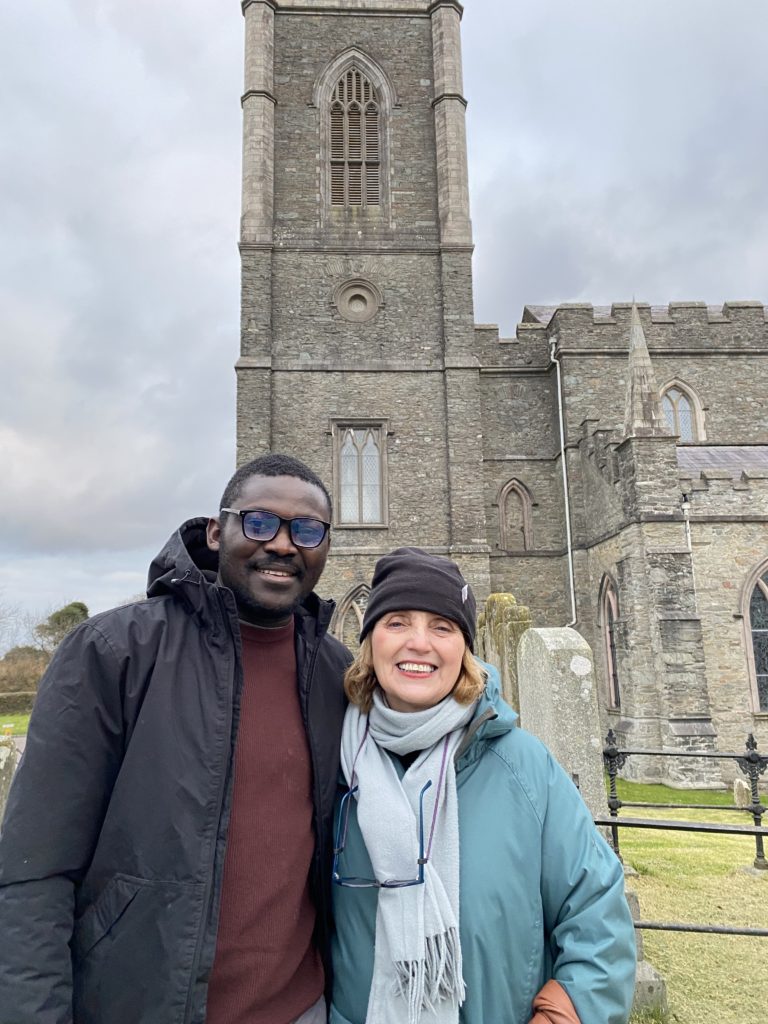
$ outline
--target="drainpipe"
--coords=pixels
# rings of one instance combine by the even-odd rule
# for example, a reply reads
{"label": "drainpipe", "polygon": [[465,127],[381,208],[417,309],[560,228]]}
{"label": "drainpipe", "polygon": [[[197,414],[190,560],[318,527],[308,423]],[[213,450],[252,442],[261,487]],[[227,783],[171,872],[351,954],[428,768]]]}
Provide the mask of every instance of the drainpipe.
{"label": "drainpipe", "polygon": [[567,623],[567,627],[573,627],[577,620],[571,523],[568,475],[567,470],[565,444],[564,415],[563,409],[564,405],[562,386],[561,367],[559,359],[556,354],[556,350],[558,338],[554,336],[550,341],[550,360],[556,367],[560,440],[560,449],[563,484],[567,549],[571,608],[571,621]]}
{"label": "drainpipe", "polygon": [[695,609],[698,611],[698,604],[696,586],[695,570],[692,552],[692,543],[690,519],[690,512],[691,508],[689,496],[683,492],[682,496],[681,509],[684,519],[686,543],[691,562],[691,570]]}

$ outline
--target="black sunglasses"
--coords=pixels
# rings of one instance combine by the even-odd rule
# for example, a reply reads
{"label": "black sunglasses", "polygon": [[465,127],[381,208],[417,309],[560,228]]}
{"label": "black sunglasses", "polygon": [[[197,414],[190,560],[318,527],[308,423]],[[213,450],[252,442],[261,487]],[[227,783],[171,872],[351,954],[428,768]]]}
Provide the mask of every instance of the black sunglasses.
{"label": "black sunglasses", "polygon": [[296,517],[287,519],[269,511],[257,509],[241,510],[222,507],[221,512],[240,516],[244,537],[259,542],[271,541],[278,533],[283,524],[288,524],[291,541],[295,546],[309,549],[318,547],[323,541],[331,524],[311,517]]}

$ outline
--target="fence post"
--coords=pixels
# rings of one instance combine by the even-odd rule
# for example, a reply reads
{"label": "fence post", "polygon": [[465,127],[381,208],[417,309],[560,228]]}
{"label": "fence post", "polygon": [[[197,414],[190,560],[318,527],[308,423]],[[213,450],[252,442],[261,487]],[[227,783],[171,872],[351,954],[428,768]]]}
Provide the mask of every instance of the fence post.
{"label": "fence post", "polygon": [[[618,798],[617,789],[617,780],[618,772],[625,764],[627,755],[618,750],[615,732],[610,728],[605,740],[606,745],[603,750],[603,759],[609,779],[609,791],[608,804],[610,816],[617,818],[623,802]],[[619,840],[619,830],[617,826],[611,826],[612,841],[613,849],[617,856],[621,860]]]}
{"label": "fence post", "polygon": [[[749,779],[751,795],[751,805],[745,809],[751,812],[756,827],[760,827],[765,809],[760,801],[758,786],[759,776],[765,772],[768,765],[768,756],[760,755],[757,749],[757,744],[754,735],[750,732],[746,744],[746,755],[737,759],[737,763],[740,769]],[[756,848],[756,854],[754,862],[754,868],[762,870],[768,870],[768,862],[765,857],[763,837],[758,834],[755,838]]]}

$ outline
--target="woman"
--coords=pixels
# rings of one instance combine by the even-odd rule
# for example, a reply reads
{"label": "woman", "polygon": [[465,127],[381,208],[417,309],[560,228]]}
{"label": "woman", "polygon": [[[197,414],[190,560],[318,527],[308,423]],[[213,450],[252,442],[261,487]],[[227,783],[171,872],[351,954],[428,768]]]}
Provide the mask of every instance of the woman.
{"label": "woman", "polygon": [[623,869],[596,830],[573,784],[542,745],[515,725],[516,714],[500,699],[497,673],[472,657],[476,612],[474,597],[455,563],[417,549],[401,548],[378,560],[361,633],[361,648],[344,681],[351,703],[344,724],[341,759],[347,789],[339,804],[334,869],[334,983],[331,1024],[625,1024],[632,1001],[635,960],[634,931],[623,893]]}

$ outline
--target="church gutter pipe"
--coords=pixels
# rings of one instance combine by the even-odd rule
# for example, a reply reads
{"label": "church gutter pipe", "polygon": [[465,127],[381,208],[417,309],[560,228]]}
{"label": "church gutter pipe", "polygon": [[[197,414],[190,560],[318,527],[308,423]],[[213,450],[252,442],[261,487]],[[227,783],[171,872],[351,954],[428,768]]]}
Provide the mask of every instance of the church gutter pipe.
{"label": "church gutter pipe", "polygon": [[556,367],[560,440],[560,451],[563,482],[567,553],[568,557],[569,579],[571,610],[571,621],[567,622],[566,627],[574,627],[577,621],[572,538],[569,492],[569,485],[566,460],[564,419],[563,406],[564,406],[560,359],[556,356],[557,336],[550,339],[550,360]]}
{"label": "church gutter pipe", "polygon": [[687,550],[691,561],[691,577],[696,614],[698,614],[698,602],[695,571],[692,549],[692,539],[690,517],[691,508],[689,494],[682,493],[681,509],[684,520],[685,533]]}

